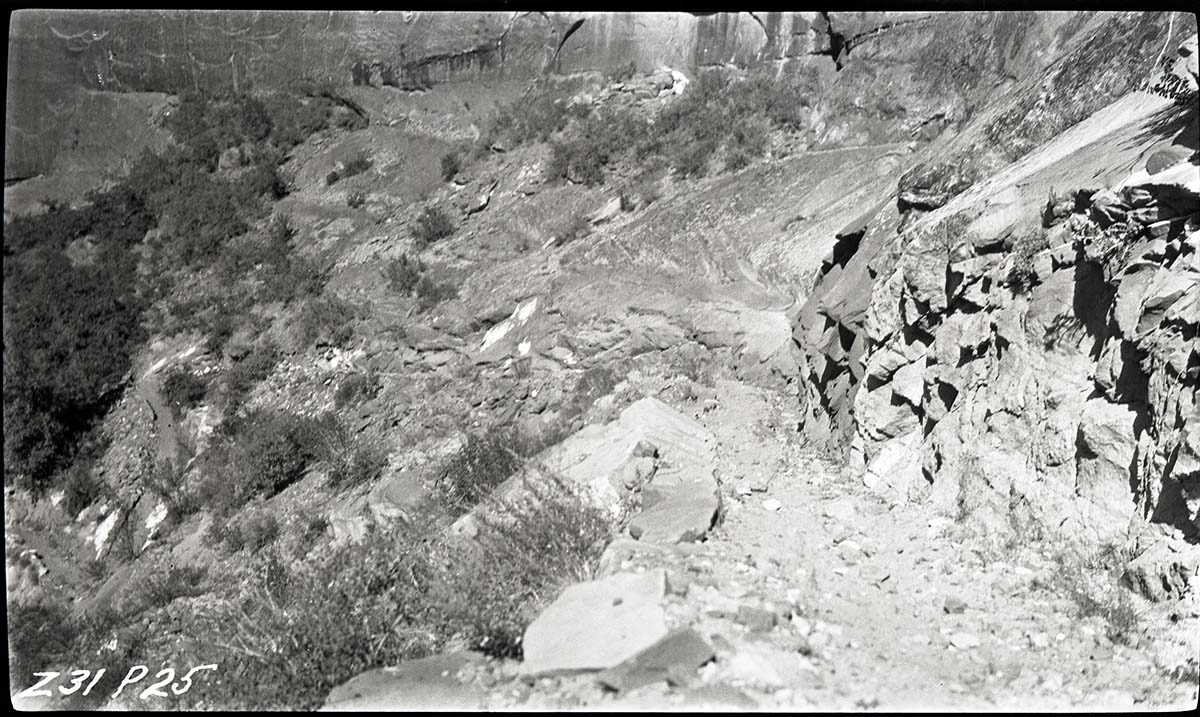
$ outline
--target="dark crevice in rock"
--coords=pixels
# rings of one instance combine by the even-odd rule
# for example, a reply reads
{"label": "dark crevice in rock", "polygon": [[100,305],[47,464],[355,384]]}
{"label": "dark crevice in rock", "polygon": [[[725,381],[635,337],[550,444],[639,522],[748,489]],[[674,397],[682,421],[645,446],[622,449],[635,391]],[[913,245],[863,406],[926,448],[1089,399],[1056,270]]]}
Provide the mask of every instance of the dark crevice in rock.
{"label": "dark crevice in rock", "polygon": [[853,256],[857,253],[866,230],[866,226],[855,232],[837,235],[830,260],[822,265],[821,276],[825,275],[835,266],[845,268]]}
{"label": "dark crevice in rock", "polygon": [[1108,328],[1108,315],[1117,290],[1105,281],[1104,270],[1101,265],[1086,258],[1083,247],[1077,249],[1075,268],[1075,287],[1072,310],[1075,317],[1085,328],[1089,336],[1093,338],[1093,345],[1089,353],[1093,362],[1099,358],[1105,342],[1110,334]]}
{"label": "dark crevice in rock", "polygon": [[850,43],[844,35],[834,30],[832,22],[828,12],[821,11],[820,15],[825,21],[824,27],[829,41],[829,48],[809,53],[813,55],[823,55],[828,56],[834,61],[836,71],[840,71],[843,67],[845,61],[848,57],[850,49]]}
{"label": "dark crevice in rock", "polygon": [[950,410],[959,393],[958,389],[952,385],[938,380],[936,390],[939,398],[942,402],[947,412]]}

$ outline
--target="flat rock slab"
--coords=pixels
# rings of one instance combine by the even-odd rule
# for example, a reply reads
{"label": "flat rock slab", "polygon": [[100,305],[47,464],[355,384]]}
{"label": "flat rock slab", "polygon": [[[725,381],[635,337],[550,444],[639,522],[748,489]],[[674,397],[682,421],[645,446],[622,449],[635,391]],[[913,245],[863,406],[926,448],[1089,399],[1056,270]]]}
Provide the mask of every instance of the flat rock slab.
{"label": "flat rock slab", "polygon": [[321,711],[360,711],[477,710],[482,709],[486,694],[477,687],[459,682],[455,675],[466,666],[483,662],[487,659],[478,653],[461,652],[443,655],[436,655],[395,666],[372,670],[359,675],[331,691]]}
{"label": "flat rock slab", "polygon": [[703,538],[714,522],[720,507],[719,493],[714,485],[712,490],[702,484],[694,484],[665,491],[661,500],[638,514],[630,521],[629,530],[631,537],[651,544],[671,544],[697,541]]}
{"label": "flat rock slab", "polygon": [[654,644],[668,633],[664,611],[660,605],[665,593],[665,570],[658,569],[644,573],[620,573],[603,579],[571,585],[529,625],[524,634],[524,659],[520,672],[525,675],[540,675],[564,672],[604,670],[617,666]]}
{"label": "flat rock slab", "polygon": [[695,675],[695,670],[716,656],[713,648],[692,628],[672,630],[668,635],[628,660],[602,673],[598,679],[600,683],[619,691],[627,691],[658,682],[665,681],[678,685],[690,684]]}

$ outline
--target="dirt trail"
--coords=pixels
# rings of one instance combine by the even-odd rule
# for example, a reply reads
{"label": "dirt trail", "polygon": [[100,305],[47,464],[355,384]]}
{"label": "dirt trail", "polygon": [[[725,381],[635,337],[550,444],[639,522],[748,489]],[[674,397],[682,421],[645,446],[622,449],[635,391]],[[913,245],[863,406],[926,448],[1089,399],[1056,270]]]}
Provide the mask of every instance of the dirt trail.
{"label": "dirt trail", "polygon": [[[888,507],[832,462],[807,452],[795,434],[787,397],[724,380],[718,385],[719,406],[694,415],[717,435],[726,514],[707,542],[656,553],[634,551],[621,568],[666,566],[670,582],[688,585],[668,596],[667,613],[676,626],[691,625],[715,646],[719,659],[701,670],[702,688],[647,688],[622,697],[617,706],[648,707],[711,706],[712,687],[732,687],[764,709],[1105,709],[1190,704],[1196,688],[1166,679],[1145,653],[1110,641],[1100,618],[1077,619],[1074,604],[1046,588],[1054,571],[1048,562],[978,552],[958,526],[923,506]],[[763,607],[779,616],[773,628],[758,623],[742,606]]]}

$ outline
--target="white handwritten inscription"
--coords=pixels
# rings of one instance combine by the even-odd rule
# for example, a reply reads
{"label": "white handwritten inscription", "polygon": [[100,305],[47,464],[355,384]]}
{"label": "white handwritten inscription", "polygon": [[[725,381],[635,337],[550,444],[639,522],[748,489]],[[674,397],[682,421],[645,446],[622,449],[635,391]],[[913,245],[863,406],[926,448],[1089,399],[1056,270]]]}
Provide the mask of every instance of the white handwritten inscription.
{"label": "white handwritten inscription", "polygon": [[[57,692],[63,696],[70,696],[82,689],[82,695],[88,696],[107,671],[102,668],[94,673],[89,670],[76,670],[66,673],[51,671],[34,673],[34,678],[41,678],[36,683],[18,694],[19,698],[53,697],[55,693],[53,688],[55,681],[62,677],[64,683],[57,686]],[[137,695],[141,700],[157,697],[181,696],[191,689],[193,676],[202,671],[218,669],[216,664],[207,664],[193,667],[176,682],[176,671],[168,666],[155,674],[154,681]],[[116,700],[128,686],[134,692],[134,686],[148,676],[150,671],[146,665],[134,665],[125,675],[120,684],[110,698]]]}

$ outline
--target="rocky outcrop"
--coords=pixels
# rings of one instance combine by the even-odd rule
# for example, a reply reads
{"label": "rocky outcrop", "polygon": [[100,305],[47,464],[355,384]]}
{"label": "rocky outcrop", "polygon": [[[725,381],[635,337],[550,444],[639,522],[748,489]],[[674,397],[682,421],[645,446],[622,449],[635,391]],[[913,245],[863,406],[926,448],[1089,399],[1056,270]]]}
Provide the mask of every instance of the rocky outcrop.
{"label": "rocky outcrop", "polygon": [[523,639],[524,658],[520,668],[523,674],[540,675],[574,671],[601,670],[612,668],[637,655],[668,634],[665,612],[659,604],[665,593],[665,574],[661,569],[641,574],[622,573],[598,580],[571,585],[527,627]]}
{"label": "rocky outcrop", "polygon": [[838,245],[857,232],[856,244],[826,262],[793,328],[806,381],[804,430],[811,440],[845,455],[868,487],[895,502],[932,500],[947,511],[1000,532],[1028,520],[1085,541],[1121,540],[1130,521],[1151,521],[1176,528],[1193,541],[1200,537],[1200,492],[1194,435],[1198,421],[1200,268],[1200,165],[1196,164],[1195,109],[1139,92],[1127,95],[1002,170],[952,187],[916,190],[909,173],[891,203],[839,235]]}

